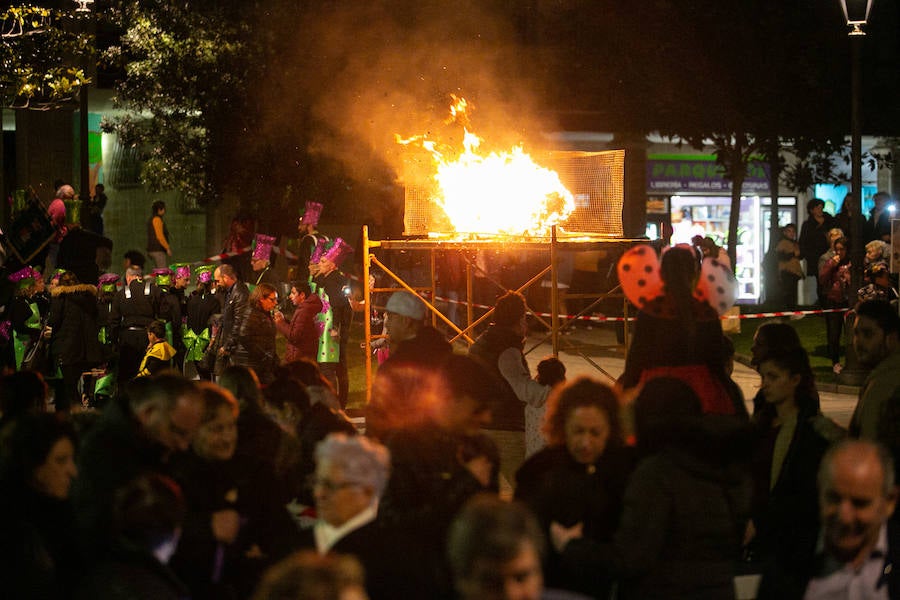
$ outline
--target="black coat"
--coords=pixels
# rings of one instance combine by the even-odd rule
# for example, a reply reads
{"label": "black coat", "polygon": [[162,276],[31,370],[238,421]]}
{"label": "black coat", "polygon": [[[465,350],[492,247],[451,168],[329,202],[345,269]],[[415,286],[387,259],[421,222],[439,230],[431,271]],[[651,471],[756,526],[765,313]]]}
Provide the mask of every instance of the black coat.
{"label": "black coat", "polygon": [[52,348],[54,354],[62,365],[95,365],[103,361],[104,355],[98,337],[99,330],[97,294],[95,286],[81,284],[70,286],[58,286],[52,292],[50,311],[47,323],[52,329]]}
{"label": "black coat", "polygon": [[150,553],[126,542],[120,541],[114,545],[111,557],[92,568],[79,586],[74,596],[76,600],[93,600],[101,598],[105,600],[190,600],[190,594],[187,588],[167,566],[159,562],[157,558]]}
{"label": "black coat", "polygon": [[515,348],[521,352],[525,346],[521,334],[504,327],[492,324],[476,341],[469,349],[468,355],[484,367],[494,378],[498,399],[492,407],[492,417],[491,428],[500,430],[523,431],[525,426],[524,407],[524,402],[518,398],[514,391],[499,370],[499,357],[506,349]]}
{"label": "black coat", "polygon": [[267,384],[274,380],[274,371],[279,362],[276,350],[276,327],[271,315],[257,306],[248,308],[240,330],[236,337],[235,349],[232,355],[232,364],[253,368],[262,384]]}
{"label": "black coat", "polygon": [[[206,461],[192,452],[178,456],[173,465],[173,475],[181,486],[189,507],[178,548],[171,562],[172,568],[190,588],[195,600],[203,598],[226,598],[236,591],[239,597],[247,596],[266,567],[283,557],[296,545],[296,529],[284,505],[273,473],[261,463],[246,456],[236,456],[227,461]],[[241,516],[242,524],[237,540],[232,544],[222,546],[223,560],[221,579],[216,583],[211,580],[218,545],[211,532],[211,513],[230,508],[236,510]],[[262,552],[262,558],[247,558],[246,553],[255,544]]]}
{"label": "black coat", "polygon": [[[227,292],[223,303],[221,323],[214,349],[223,348],[226,354],[233,352],[237,342],[236,338],[239,333],[247,311],[249,292],[247,285],[241,281],[236,281]],[[217,362],[217,372],[219,367]]]}
{"label": "black coat", "polygon": [[[564,445],[543,449],[527,459],[516,474],[515,498],[529,506],[538,518],[547,537],[552,521],[569,527],[582,522],[585,537],[598,542],[610,542],[618,526],[622,510],[624,493],[628,478],[635,465],[634,452],[629,448],[608,448],[594,464],[586,465],[575,462]],[[585,577],[566,581],[560,570],[559,557],[556,553],[550,553],[545,575],[549,585],[596,595],[607,592],[606,585],[610,583],[592,573]]]}

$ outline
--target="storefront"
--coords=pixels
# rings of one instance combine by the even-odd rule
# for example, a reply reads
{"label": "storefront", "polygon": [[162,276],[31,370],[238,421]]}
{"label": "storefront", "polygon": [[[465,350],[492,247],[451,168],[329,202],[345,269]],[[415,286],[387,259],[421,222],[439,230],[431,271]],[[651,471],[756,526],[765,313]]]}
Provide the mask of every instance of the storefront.
{"label": "storefront", "polygon": [[[647,163],[648,221],[647,235],[653,239],[670,236],[671,243],[691,243],[691,238],[696,235],[711,237],[718,244],[726,247],[731,204],[731,181],[725,180],[712,155],[666,154],[649,154]],[[771,211],[766,164],[755,162],[750,164],[747,177],[743,185],[738,224],[738,240],[735,272],[739,284],[738,301],[742,303],[758,303],[764,294],[761,268],[762,260],[769,243],[769,223]],[[797,222],[797,201],[795,196],[779,196],[779,225]]]}

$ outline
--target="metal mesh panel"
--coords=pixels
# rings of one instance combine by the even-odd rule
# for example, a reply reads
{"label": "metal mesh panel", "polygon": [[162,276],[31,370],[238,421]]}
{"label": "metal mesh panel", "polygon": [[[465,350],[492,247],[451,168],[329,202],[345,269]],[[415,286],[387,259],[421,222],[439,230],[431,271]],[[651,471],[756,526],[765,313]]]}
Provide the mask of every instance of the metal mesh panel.
{"label": "metal mesh panel", "polygon": [[[576,209],[562,226],[565,231],[589,233],[618,237],[623,236],[622,213],[624,194],[624,150],[600,152],[586,152],[564,151],[548,153],[538,161],[542,165],[555,170],[563,183],[575,197]],[[406,235],[425,235],[429,233],[448,234],[454,232],[441,210],[430,201],[431,191],[425,188],[410,186],[405,189],[405,203],[404,226]]]}

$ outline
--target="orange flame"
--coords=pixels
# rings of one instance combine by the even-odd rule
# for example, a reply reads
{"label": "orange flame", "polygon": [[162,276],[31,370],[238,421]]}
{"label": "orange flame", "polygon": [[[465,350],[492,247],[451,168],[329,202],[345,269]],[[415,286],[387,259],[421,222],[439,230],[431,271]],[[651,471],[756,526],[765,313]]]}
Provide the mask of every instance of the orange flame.
{"label": "orange flame", "polygon": [[546,235],[551,226],[564,221],[574,209],[574,197],[562,183],[557,173],[539,165],[526,153],[521,145],[504,152],[478,153],[483,139],[468,130],[468,111],[473,107],[464,99],[452,96],[453,102],[447,124],[459,124],[464,128],[463,151],[439,145],[423,135],[407,138],[395,137],[398,143],[406,145],[413,144],[428,151],[436,164],[432,178],[436,188],[432,199],[444,212],[454,231],[461,233],[477,233],[519,235]]}

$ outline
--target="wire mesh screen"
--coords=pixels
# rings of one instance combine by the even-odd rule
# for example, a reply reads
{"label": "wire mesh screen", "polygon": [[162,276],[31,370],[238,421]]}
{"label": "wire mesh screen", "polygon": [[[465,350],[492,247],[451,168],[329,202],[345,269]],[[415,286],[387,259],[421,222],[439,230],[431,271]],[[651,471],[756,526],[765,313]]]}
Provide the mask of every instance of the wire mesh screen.
{"label": "wire mesh screen", "polygon": [[[547,153],[538,160],[541,165],[556,171],[562,182],[575,198],[575,210],[561,226],[567,232],[588,233],[614,237],[623,236],[622,213],[624,194],[624,150],[600,152],[559,151]],[[441,208],[432,201],[430,190],[422,187],[408,186],[405,191],[405,210],[404,219],[405,235],[425,235],[429,233],[450,234],[453,229]]]}

